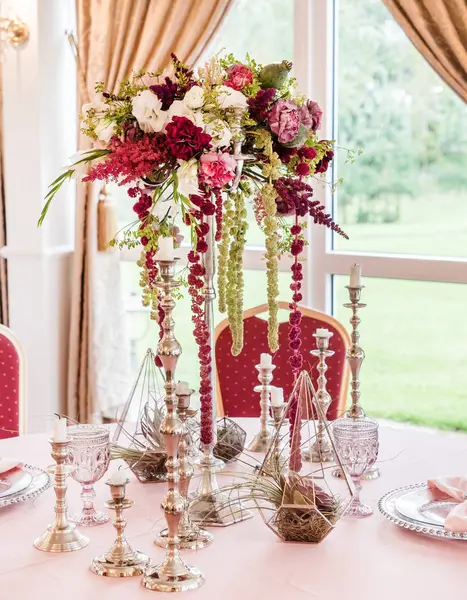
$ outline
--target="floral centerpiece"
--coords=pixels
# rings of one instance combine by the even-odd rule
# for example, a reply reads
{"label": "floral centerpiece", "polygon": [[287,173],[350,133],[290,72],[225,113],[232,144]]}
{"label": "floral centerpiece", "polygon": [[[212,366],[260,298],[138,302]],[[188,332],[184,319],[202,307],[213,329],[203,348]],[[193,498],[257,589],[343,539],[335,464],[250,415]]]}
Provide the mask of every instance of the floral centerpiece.
{"label": "floral centerpiece", "polygon": [[218,298],[220,311],[227,313],[233,339],[232,352],[236,355],[241,352],[243,343],[243,281],[242,262],[247,226],[247,201],[253,204],[255,217],[265,237],[265,262],[267,273],[267,298],[269,310],[268,341],[272,353],[278,349],[278,261],[281,255],[289,253],[293,256],[290,313],[291,370],[296,378],[302,367],[300,332],[301,314],[297,305],[302,299],[303,266],[300,257],[305,245],[303,230],[308,217],[346,237],[320,203],[314,200],[310,178],[326,172],[334,156],[333,142],[318,138],[322,112],[317,103],[297,93],[289,62],[261,66],[248,56],[242,64],[230,55],[224,58],[215,57],[196,73],[173,56],[171,74],[139,72],[120,84],[119,94],[108,93],[104,83],[96,83],[96,99],[82,107],[82,131],[96,142],[95,147],[72,157],[72,162],[51,185],[40,221],[44,218],[51,200],[64,181],[77,177],[84,182],[113,182],[126,187],[136,218],[111,242],[121,247],[142,247],[140,265],[143,303],[151,308],[151,317],[161,322],[164,313],[158,303],[158,289],[154,284],[158,277],[156,255],[163,237],[172,238],[177,246],[182,242],[181,223],[189,227],[192,247],[188,255],[187,287],[191,297],[194,335],[199,346],[201,413],[201,442],[212,443],[212,389],[210,381],[212,358],[203,306],[203,254],[207,251],[210,228],[215,226],[215,239],[218,245]]}

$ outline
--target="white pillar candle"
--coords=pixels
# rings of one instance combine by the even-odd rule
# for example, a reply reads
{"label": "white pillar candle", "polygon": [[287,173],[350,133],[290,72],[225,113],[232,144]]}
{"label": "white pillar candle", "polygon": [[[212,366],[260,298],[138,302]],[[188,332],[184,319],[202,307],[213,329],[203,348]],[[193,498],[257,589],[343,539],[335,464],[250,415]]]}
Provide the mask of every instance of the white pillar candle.
{"label": "white pillar candle", "polygon": [[260,362],[260,366],[263,367],[268,367],[272,366],[272,356],[266,353],[262,353],[261,355]]}
{"label": "white pillar candle", "polygon": [[273,386],[271,390],[271,405],[274,407],[279,407],[283,405],[284,401],[283,389],[278,387]]}
{"label": "white pillar candle", "polygon": [[174,260],[174,241],[172,237],[160,237],[158,241],[158,245],[159,247],[158,251],[155,256],[156,260],[170,261]]}
{"label": "white pillar candle", "polygon": [[110,478],[109,477],[108,483],[114,485],[122,485],[126,484],[127,478],[126,474],[125,474],[124,470],[119,468],[114,472]]}
{"label": "white pillar candle", "polygon": [[67,419],[65,418],[57,417],[54,423],[53,432],[53,442],[65,442],[67,439]]}
{"label": "white pillar candle", "polygon": [[317,337],[321,337],[329,339],[333,334],[332,332],[325,328],[318,328],[317,330],[316,328],[315,336]]}
{"label": "white pillar candle", "polygon": [[354,264],[351,266],[349,287],[354,288],[362,287],[361,286],[361,265],[359,264]]}
{"label": "white pillar candle", "polygon": [[176,394],[179,395],[187,395],[191,393],[191,390],[187,382],[182,381],[178,381],[176,385]]}

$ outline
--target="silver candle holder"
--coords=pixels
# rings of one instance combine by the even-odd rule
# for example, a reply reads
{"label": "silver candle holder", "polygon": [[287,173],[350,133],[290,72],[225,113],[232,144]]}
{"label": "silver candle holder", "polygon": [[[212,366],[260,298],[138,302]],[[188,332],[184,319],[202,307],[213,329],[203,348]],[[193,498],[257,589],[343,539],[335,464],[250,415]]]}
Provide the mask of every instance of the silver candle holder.
{"label": "silver candle holder", "polygon": [[146,555],[132,549],[125,536],[124,531],[127,522],[123,516],[123,511],[129,508],[133,505],[133,501],[126,498],[126,486],[129,482],[129,478],[122,483],[114,483],[110,479],[104,483],[109,486],[111,495],[111,500],[106,502],[106,507],[115,511],[115,519],[113,523],[117,533],[115,541],[109,551],[102,555],[96,556],[91,563],[90,570],[99,576],[114,577],[118,578],[122,577],[139,576],[143,574],[150,561]]}
{"label": "silver candle holder", "polygon": [[204,526],[228,526],[252,517],[252,515],[239,501],[235,500],[220,490],[217,480],[216,472],[225,468],[225,463],[214,456],[213,451],[216,441],[217,426],[216,409],[214,394],[216,388],[215,373],[214,318],[214,301],[216,297],[216,292],[214,286],[215,264],[215,238],[215,220],[214,215],[206,216],[206,221],[209,226],[209,232],[207,238],[207,251],[203,256],[203,265],[205,269],[205,283],[203,291],[205,303],[205,319],[207,328],[209,332],[209,342],[211,349],[211,371],[210,380],[212,392],[212,422],[213,440],[211,444],[202,444],[202,456],[196,463],[201,472],[201,479],[197,491],[191,496],[190,515],[192,522]]}
{"label": "silver candle holder", "polygon": [[273,447],[268,449],[263,469],[264,471],[273,473],[282,472],[287,464],[287,460],[283,460],[281,465],[281,459],[283,448],[283,443],[281,439],[280,432],[283,422],[283,417],[286,404],[284,403],[280,405],[271,405],[272,420],[275,431],[273,439]]}
{"label": "silver candle holder", "polygon": [[272,436],[268,423],[270,404],[270,396],[272,387],[270,384],[273,378],[273,371],[276,365],[264,365],[258,364],[256,367],[261,385],[254,388],[254,391],[260,392],[260,431],[254,437],[248,445],[247,449],[252,452],[266,452],[271,444]]}
{"label": "silver candle holder", "polygon": [[66,497],[67,491],[66,478],[73,470],[73,466],[67,464],[69,454],[70,438],[63,441],[56,441],[48,439],[52,449],[51,455],[57,465],[50,470],[54,477],[54,489],[56,498],[55,505],[55,519],[53,523],[49,525],[46,531],[34,541],[34,546],[41,551],[59,553],[80,550],[88,545],[89,539],[83,535],[77,530],[75,525],[69,522],[67,511],[67,502]]}
{"label": "silver candle holder", "polygon": [[[365,357],[365,354],[359,342],[360,338],[360,334],[358,329],[361,322],[359,315],[359,310],[368,306],[361,302],[361,294],[365,286],[352,286],[348,285],[347,287],[350,302],[343,305],[346,308],[351,309],[352,315],[349,321],[352,327],[351,336],[351,343],[346,353],[346,357],[351,371],[351,405],[345,414],[345,418],[355,419],[364,419],[367,415],[360,404],[360,378],[359,378],[361,366]],[[380,469],[374,465],[362,475],[360,479],[365,480],[373,480],[380,476]],[[342,473],[340,469],[335,469],[332,474],[337,477],[342,477]]]}
{"label": "silver candle holder", "polygon": [[162,323],[163,335],[158,344],[157,354],[161,360],[165,373],[165,401],[167,412],[161,424],[161,430],[167,451],[167,467],[168,491],[160,506],[164,510],[168,528],[167,551],[164,561],[158,565],[147,570],[142,579],[142,586],[153,591],[166,592],[175,592],[196,589],[204,583],[204,577],[199,570],[187,565],[180,556],[180,541],[178,537],[179,526],[185,507],[185,501],[180,493],[178,485],[180,477],[178,455],[179,444],[184,431],[183,424],[176,414],[175,371],[178,359],[182,351],[181,347],[174,334],[174,321],[172,315],[175,304],[172,291],[180,284],[174,280],[176,260],[157,260],[161,279],[158,285],[162,291],[161,305],[164,310],[164,318]]}
{"label": "silver candle holder", "polygon": [[319,357],[317,368],[319,374],[317,382],[318,388],[313,399],[315,406],[318,402],[321,410],[316,409],[318,420],[316,438],[311,448],[311,452],[305,451],[303,456],[305,460],[310,460],[315,463],[330,462],[334,461],[334,454],[327,434],[324,420],[328,410],[332,402],[332,399],[326,388],[327,381],[326,374],[328,367],[326,363],[326,359],[334,355],[334,351],[329,350],[329,341],[333,333],[329,331],[325,336],[318,333],[312,334],[318,347],[310,352],[314,356]]}
{"label": "silver candle holder", "polygon": [[[190,482],[194,472],[188,453],[187,432],[186,421],[188,417],[188,413],[191,395],[195,390],[191,390],[186,394],[177,394],[177,412],[183,427],[183,432],[181,436],[178,452],[179,460],[179,490],[184,502],[184,511],[179,524],[178,535],[180,541],[179,546],[182,550],[190,550],[201,549],[209,545],[213,539],[213,535],[206,530],[199,527],[190,520],[188,494]],[[155,543],[162,547],[167,548],[168,530],[167,528],[161,531]]]}

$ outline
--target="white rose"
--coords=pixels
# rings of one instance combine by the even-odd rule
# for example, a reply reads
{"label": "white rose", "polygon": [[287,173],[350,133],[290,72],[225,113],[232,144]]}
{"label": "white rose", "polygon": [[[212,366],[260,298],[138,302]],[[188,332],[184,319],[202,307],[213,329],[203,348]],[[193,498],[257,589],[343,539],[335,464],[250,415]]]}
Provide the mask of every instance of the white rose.
{"label": "white rose", "polygon": [[160,132],[166,124],[167,113],[161,110],[162,103],[156,95],[151,90],[144,90],[132,99],[132,113],[137,120],[139,125],[143,131],[147,133],[154,132]]}
{"label": "white rose", "polygon": [[181,117],[185,117],[192,121],[195,125],[199,127],[204,128],[203,116],[201,111],[194,111],[188,108],[185,103],[181,100],[175,100],[169,108],[167,112],[167,122],[170,122],[174,116]]}
{"label": "white rose", "polygon": [[205,130],[212,138],[211,144],[213,149],[229,146],[232,138],[232,133],[226,123],[220,119],[216,119],[206,124]]}
{"label": "white rose", "polygon": [[95,128],[95,132],[99,140],[104,141],[102,142],[108,143],[113,135],[114,133],[114,123],[107,123],[101,119],[97,124]]}
{"label": "white rose", "polygon": [[200,192],[198,185],[198,161],[194,158],[192,158],[188,161],[179,160],[179,168],[177,169],[178,189],[179,193],[188,198],[190,194],[199,194]]}
{"label": "white rose", "polygon": [[194,86],[185,94],[184,101],[185,105],[190,109],[197,109],[203,106],[205,102],[204,97],[204,90],[199,86]]}
{"label": "white rose", "polygon": [[229,87],[221,85],[217,87],[218,95],[219,93],[218,99],[220,107],[225,109],[230,107],[247,109],[247,99],[241,91],[235,90]]}

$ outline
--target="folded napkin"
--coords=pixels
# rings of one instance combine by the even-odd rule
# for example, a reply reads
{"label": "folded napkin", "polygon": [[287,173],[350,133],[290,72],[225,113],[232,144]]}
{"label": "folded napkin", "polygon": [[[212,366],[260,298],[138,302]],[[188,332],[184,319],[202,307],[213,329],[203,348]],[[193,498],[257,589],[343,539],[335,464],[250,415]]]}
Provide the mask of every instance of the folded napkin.
{"label": "folded napkin", "polygon": [[8,458],[0,458],[0,475],[12,470],[23,465],[22,461],[17,460]]}
{"label": "folded napkin", "polygon": [[437,490],[443,493],[459,503],[450,512],[446,518],[444,526],[446,530],[457,532],[467,532],[467,477],[449,477],[427,480],[428,489]]}

